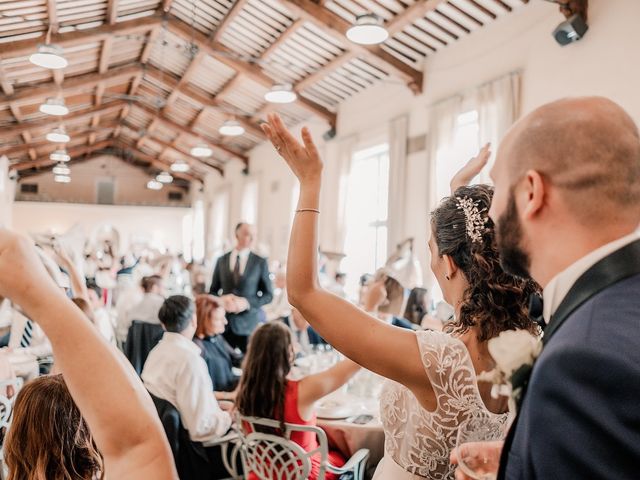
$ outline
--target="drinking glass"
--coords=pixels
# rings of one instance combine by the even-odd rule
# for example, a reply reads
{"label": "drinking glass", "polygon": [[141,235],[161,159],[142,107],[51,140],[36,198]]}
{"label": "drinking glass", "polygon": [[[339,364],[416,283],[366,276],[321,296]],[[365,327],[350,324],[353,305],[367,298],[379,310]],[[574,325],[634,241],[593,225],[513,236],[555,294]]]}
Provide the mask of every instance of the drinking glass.
{"label": "drinking glass", "polygon": [[496,420],[484,416],[476,418],[471,418],[461,423],[458,430],[456,445],[456,451],[459,469],[469,477],[475,480],[496,480],[500,457],[500,449],[486,444],[490,442],[497,442],[503,440],[506,435],[506,426],[496,425]]}

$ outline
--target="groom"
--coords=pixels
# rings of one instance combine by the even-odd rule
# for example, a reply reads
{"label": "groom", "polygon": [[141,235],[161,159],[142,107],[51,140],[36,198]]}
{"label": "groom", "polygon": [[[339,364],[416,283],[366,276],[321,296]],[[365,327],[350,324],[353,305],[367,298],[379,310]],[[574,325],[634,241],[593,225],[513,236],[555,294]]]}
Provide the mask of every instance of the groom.
{"label": "groom", "polygon": [[[636,230],[640,222],[640,138],[636,125],[621,107],[604,98],[576,98],[562,100],[543,106],[516,124],[504,139],[491,174],[496,187],[490,214],[496,225],[497,239],[503,265],[512,273],[532,277],[543,286],[544,348],[535,364],[517,417],[502,448],[498,478],[510,480],[531,479],[640,479],[640,240]],[[467,478],[458,470],[456,479]],[[492,452],[499,455],[499,446]]]}

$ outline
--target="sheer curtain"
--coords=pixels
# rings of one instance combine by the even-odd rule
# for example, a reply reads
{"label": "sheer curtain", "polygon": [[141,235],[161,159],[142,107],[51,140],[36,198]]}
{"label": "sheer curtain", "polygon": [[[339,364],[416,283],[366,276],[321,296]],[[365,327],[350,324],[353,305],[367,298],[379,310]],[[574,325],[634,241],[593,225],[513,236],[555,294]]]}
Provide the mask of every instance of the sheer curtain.
{"label": "sheer curtain", "polygon": [[[502,77],[478,87],[474,94],[475,107],[478,112],[479,134],[480,145],[490,141],[492,145],[492,153],[491,164],[495,157],[495,153],[504,135],[510,127],[519,117],[521,113],[521,72],[513,72]],[[484,170],[479,177],[479,181],[484,183],[489,182],[488,169]]]}
{"label": "sheer curtain", "polygon": [[392,120],[389,125],[389,189],[388,232],[387,253],[390,254],[395,251],[397,245],[405,239],[406,233],[406,218],[408,206],[407,193],[407,176],[408,172],[407,157],[408,128],[409,122],[408,116],[405,115]]}

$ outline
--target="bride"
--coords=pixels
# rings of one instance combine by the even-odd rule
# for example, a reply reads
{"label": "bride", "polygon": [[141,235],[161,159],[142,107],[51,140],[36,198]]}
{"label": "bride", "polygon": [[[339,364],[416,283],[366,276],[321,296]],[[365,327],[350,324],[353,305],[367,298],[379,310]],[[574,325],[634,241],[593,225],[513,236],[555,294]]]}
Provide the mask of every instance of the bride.
{"label": "bride", "polygon": [[[455,320],[447,333],[428,331],[414,331],[397,328],[383,322],[320,287],[317,280],[317,240],[322,162],[308,130],[302,129],[302,145],[291,135],[278,115],[270,115],[263,130],[300,182],[300,195],[289,246],[287,285],[290,303],[299,310],[317,332],[338,350],[362,366],[387,378],[381,398],[381,415],[385,433],[385,454],[376,471],[376,480],[417,479],[454,479],[454,470],[449,461],[449,453],[454,446],[458,424],[471,417],[488,417],[499,429],[506,421],[506,400],[490,398],[490,385],[477,383],[476,374],[493,368],[493,362],[488,352],[487,341],[505,330],[523,328],[535,331],[535,324],[527,317],[527,298],[537,289],[533,283],[508,275],[502,270],[494,244],[493,225],[488,215],[493,190],[483,185],[458,188],[452,197],[444,199],[431,215],[431,268],[443,292],[445,301],[455,308]],[[488,157],[488,146],[457,175],[455,182],[464,185],[482,168]]]}

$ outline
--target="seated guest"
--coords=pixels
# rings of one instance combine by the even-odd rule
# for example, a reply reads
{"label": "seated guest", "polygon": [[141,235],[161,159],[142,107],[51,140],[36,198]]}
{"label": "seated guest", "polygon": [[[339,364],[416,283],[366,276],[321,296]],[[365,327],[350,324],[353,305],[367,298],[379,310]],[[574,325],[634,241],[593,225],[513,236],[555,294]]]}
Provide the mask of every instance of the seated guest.
{"label": "seated guest", "polygon": [[243,356],[241,352],[234,350],[222,336],[227,322],[224,310],[218,298],[207,294],[196,296],[197,329],[193,340],[202,352],[202,356],[206,362],[217,399],[231,399],[227,392],[233,392],[237,386],[240,377],[233,373],[232,367],[240,367]]}
{"label": "seated guest", "polygon": [[[27,316],[40,325],[52,344],[54,354],[71,395],[94,438],[98,449],[104,456],[104,471],[110,478],[124,480],[152,479],[157,480],[176,480],[177,476],[168,444],[153,405],[141,383],[114,348],[102,340],[99,334],[48,274],[31,241],[4,229],[0,229],[0,295],[20,306]],[[79,447],[85,445],[81,423],[66,409],[67,414],[57,416],[54,422],[37,421],[39,414],[47,408],[59,408],[65,405],[47,391],[43,396],[47,400],[43,407],[31,408],[16,406],[11,433],[17,440],[9,440],[3,454],[9,467],[9,479],[82,479],[99,478],[98,471],[89,469],[90,449],[71,459],[67,456],[73,450],[59,445],[69,445],[68,434]],[[63,461],[71,475],[53,475],[47,469],[51,462],[39,463],[32,452],[43,458]],[[27,434],[31,436],[26,440],[19,434],[24,431],[25,417],[28,422]],[[33,388],[41,387],[40,381],[47,382],[51,377],[32,382]],[[80,478],[79,471],[89,475]],[[35,446],[34,450],[28,451],[29,446]]]}
{"label": "seated guest", "polygon": [[94,324],[102,336],[110,343],[115,344],[115,337],[113,328],[108,314],[105,310],[101,308],[96,311],[91,306],[84,298],[72,298],[72,302],[78,306],[92,323]]}
{"label": "seated guest", "polygon": [[308,323],[306,320],[297,309],[292,309],[292,315],[282,321],[290,328],[294,344],[294,349],[295,353],[305,355],[310,354],[314,346],[321,345],[326,345],[327,343]]}
{"label": "seated guest", "polygon": [[[163,289],[163,279],[158,275],[151,275],[142,279],[141,284],[144,293],[141,301],[128,312],[127,319],[128,324],[126,326],[127,330],[133,321],[138,321],[155,324],[160,324],[158,313],[164,302]],[[125,325],[121,326],[124,330]]]}
{"label": "seated guest", "polygon": [[[212,382],[200,349],[192,340],[197,328],[197,320],[194,302],[185,296],[177,295],[166,298],[159,312],[160,321],[166,331],[157,346],[150,352],[141,375],[144,385],[153,396],[168,402],[176,408],[192,442],[207,442],[221,437],[229,430],[232,420],[229,414],[221,409],[214,395]],[[219,449],[208,448],[206,453],[209,457],[212,469],[210,478],[223,478],[228,475],[222,463]]]}
{"label": "seated guest", "polygon": [[427,289],[419,287],[411,289],[404,312],[404,318],[412,323],[416,325],[421,325],[423,317],[427,314],[428,310],[427,303]]}
{"label": "seated guest", "polygon": [[[297,381],[288,379],[294,360],[294,351],[291,333],[287,327],[279,322],[270,322],[259,327],[253,334],[250,341],[237,397],[237,407],[241,415],[275,419],[285,423],[316,426],[316,415],[313,408],[315,402],[344,385],[360,368],[350,360],[344,360],[325,371],[305,377]],[[309,452],[315,450],[318,446],[314,432],[294,432],[290,439]],[[344,466],[345,459],[339,452],[329,451],[329,462],[335,466]],[[317,455],[312,458],[312,467],[309,479],[314,480],[318,477],[321,456]],[[326,474],[324,479],[336,479],[336,475]],[[256,478],[252,473],[250,479]]]}
{"label": "seated guest", "polygon": [[17,395],[13,409],[12,423],[7,435],[4,446],[4,456],[9,473],[7,478],[11,480],[30,479],[73,480],[91,480],[102,477],[104,470],[103,458],[95,443],[88,426],[73,399],[61,375],[41,376],[26,384]]}
{"label": "seated guest", "polygon": [[269,304],[264,306],[263,309],[266,315],[266,321],[283,320],[289,317],[291,313],[291,308],[289,304],[286,289],[286,270],[281,268],[275,273],[275,277],[273,283],[274,288],[273,299]]}

